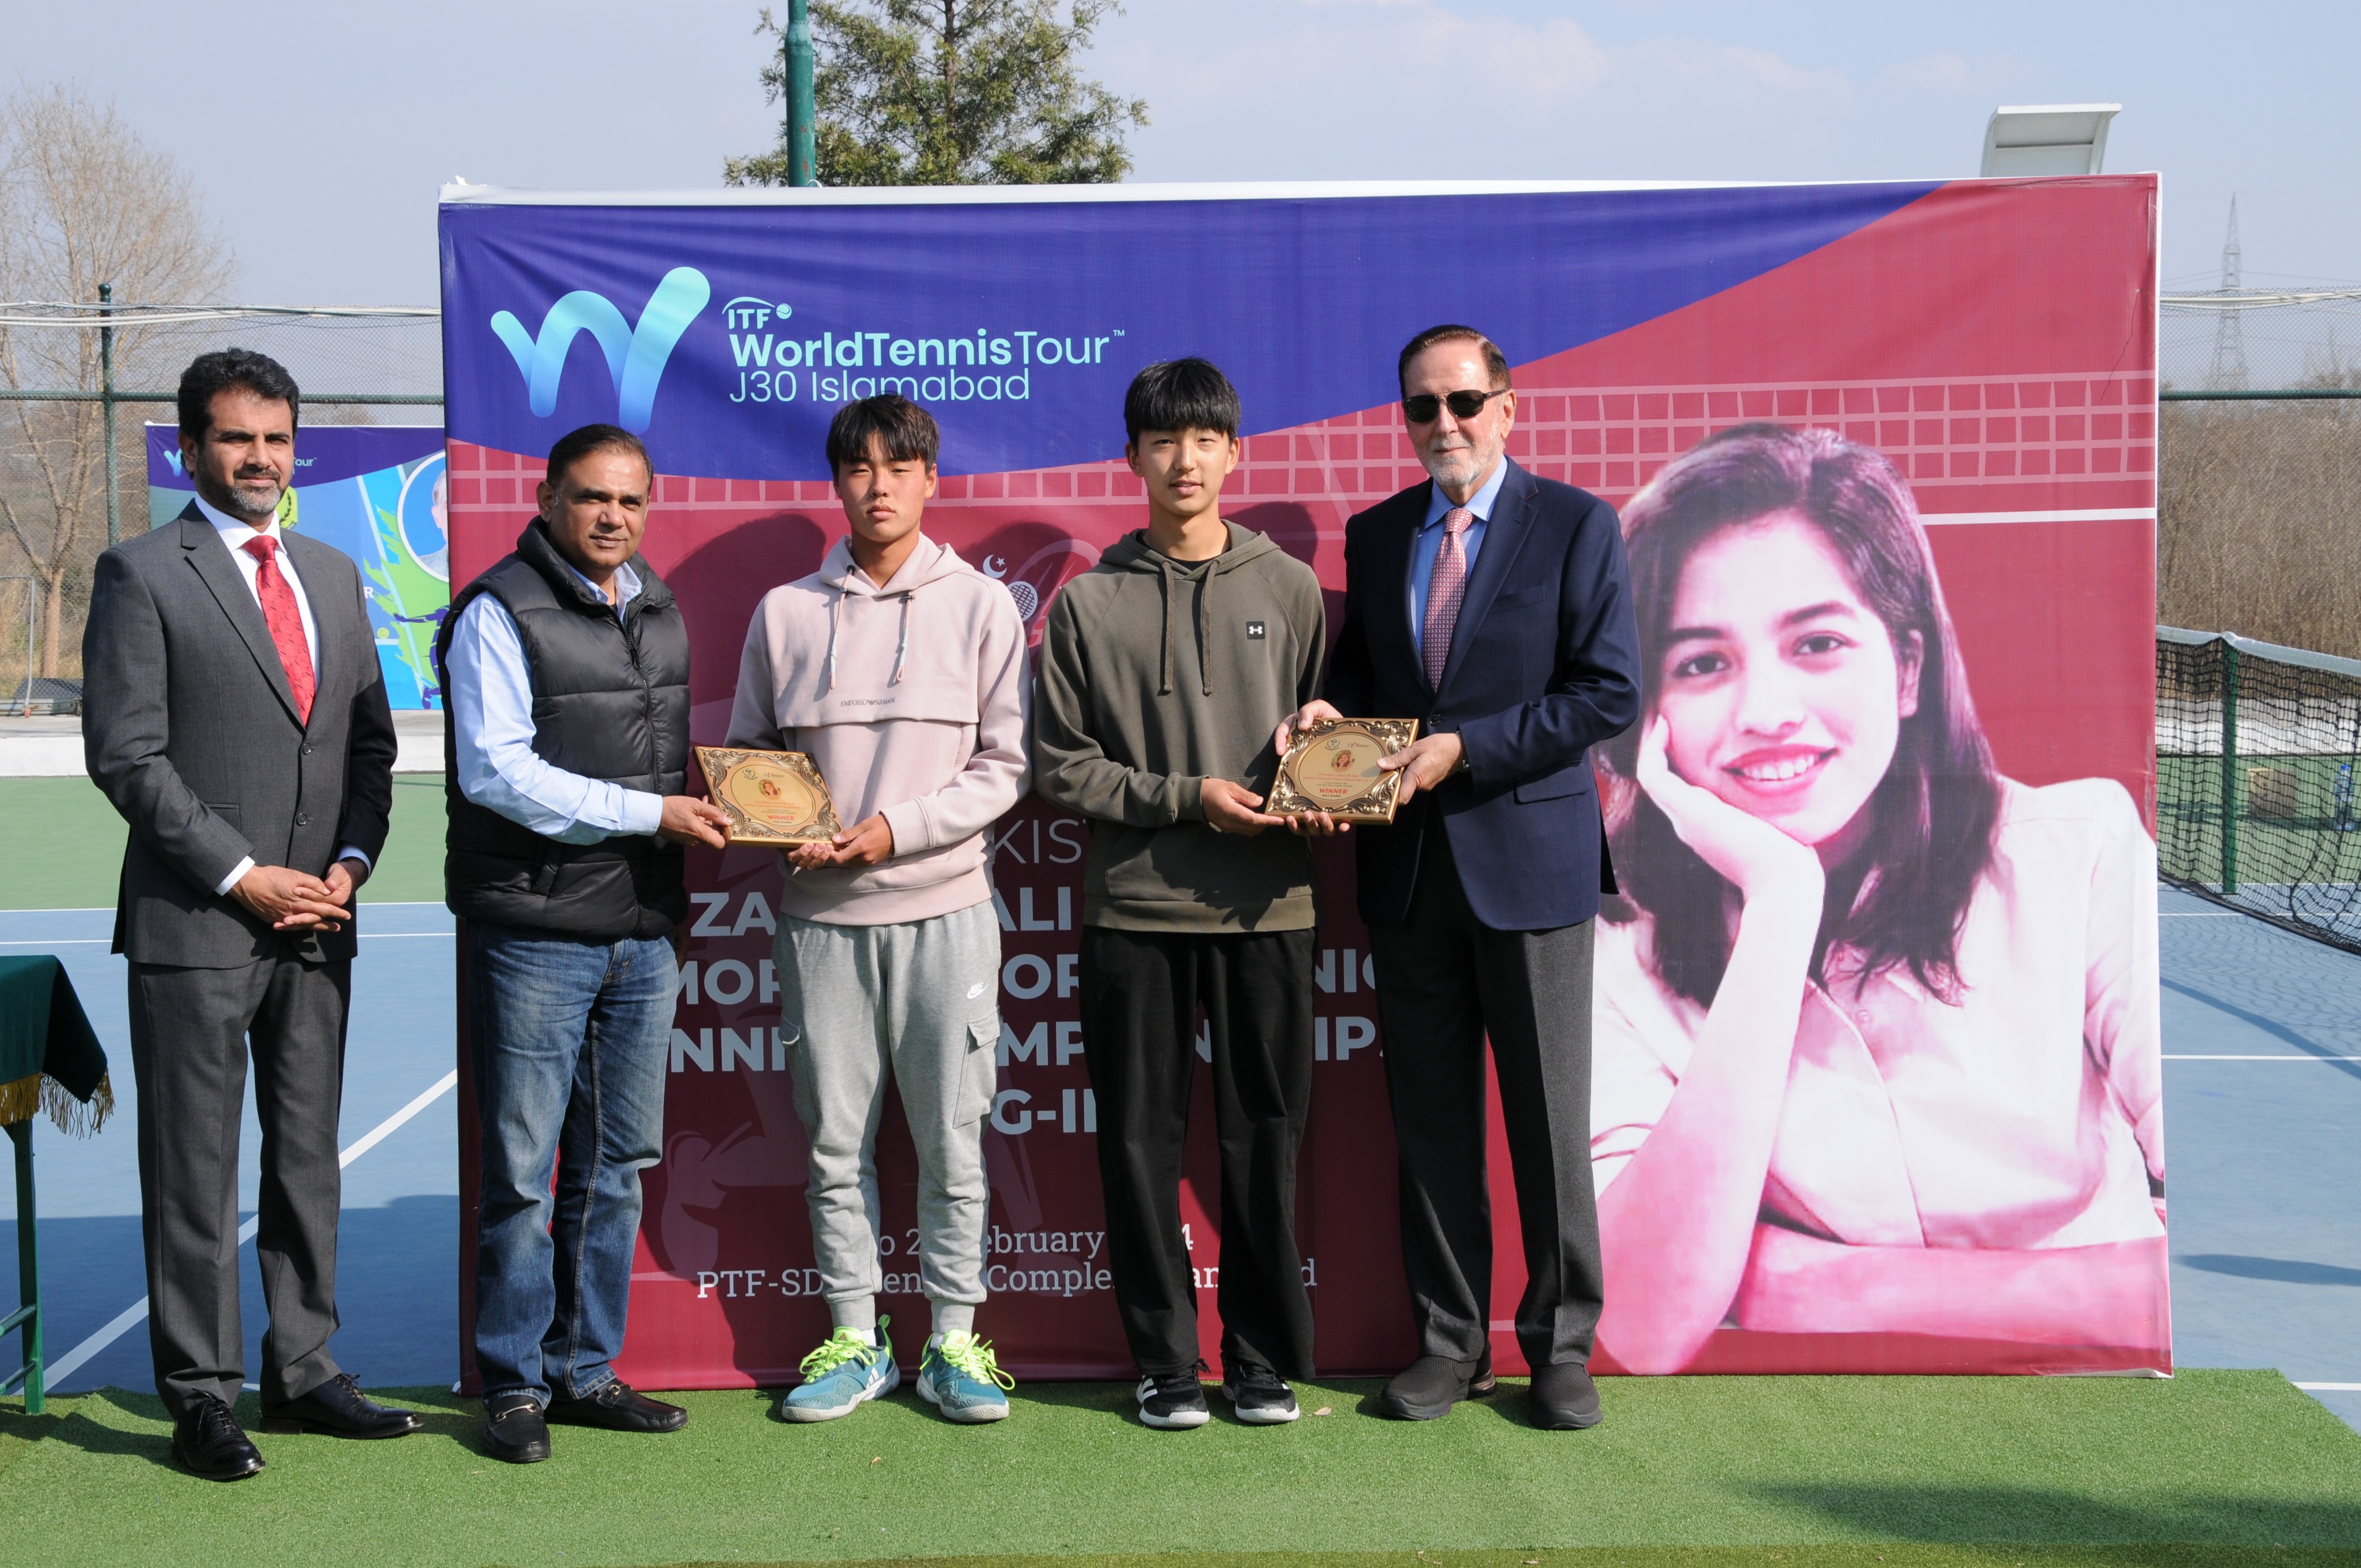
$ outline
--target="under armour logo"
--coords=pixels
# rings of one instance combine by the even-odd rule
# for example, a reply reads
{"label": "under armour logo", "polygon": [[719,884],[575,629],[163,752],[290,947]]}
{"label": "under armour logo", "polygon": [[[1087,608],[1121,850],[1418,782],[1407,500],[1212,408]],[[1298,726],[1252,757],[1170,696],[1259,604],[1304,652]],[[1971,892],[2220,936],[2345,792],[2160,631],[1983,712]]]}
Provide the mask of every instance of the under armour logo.
{"label": "under armour logo", "polygon": [[1266,623],[1261,620],[1251,620],[1246,623],[1246,634],[1248,640],[1266,640]]}

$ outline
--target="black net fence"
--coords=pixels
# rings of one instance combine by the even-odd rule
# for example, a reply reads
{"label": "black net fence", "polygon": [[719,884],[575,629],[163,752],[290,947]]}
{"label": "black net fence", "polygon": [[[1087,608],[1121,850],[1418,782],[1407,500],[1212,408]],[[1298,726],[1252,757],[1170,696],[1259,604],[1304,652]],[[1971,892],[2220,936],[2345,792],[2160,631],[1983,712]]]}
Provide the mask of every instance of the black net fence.
{"label": "black net fence", "polygon": [[2157,826],[2160,872],[2175,886],[2349,949],[2361,951],[2361,662],[2222,634],[2158,627],[2157,637]]}

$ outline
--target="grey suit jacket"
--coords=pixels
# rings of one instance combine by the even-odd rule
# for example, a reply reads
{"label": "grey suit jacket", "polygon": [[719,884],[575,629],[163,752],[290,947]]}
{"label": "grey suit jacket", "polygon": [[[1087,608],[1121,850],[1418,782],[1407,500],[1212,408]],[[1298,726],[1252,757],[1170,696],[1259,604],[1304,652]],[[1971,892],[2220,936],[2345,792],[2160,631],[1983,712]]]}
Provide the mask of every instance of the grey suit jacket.
{"label": "grey suit jacket", "polygon": [[[123,865],[113,949],[137,962],[199,968],[235,968],[284,950],[281,938],[234,900],[213,891],[243,858],[324,875],[339,848],[349,843],[376,860],[387,838],[397,743],[357,565],[336,548],[288,532],[282,541],[313,613],[319,646],[315,696],[308,726],[302,723],[260,609],[221,536],[192,502],[175,522],[108,549],[98,559],[83,645],[85,767],[132,829]],[[350,959],[357,948],[350,921],[338,933],[312,935],[294,948],[307,958]]]}

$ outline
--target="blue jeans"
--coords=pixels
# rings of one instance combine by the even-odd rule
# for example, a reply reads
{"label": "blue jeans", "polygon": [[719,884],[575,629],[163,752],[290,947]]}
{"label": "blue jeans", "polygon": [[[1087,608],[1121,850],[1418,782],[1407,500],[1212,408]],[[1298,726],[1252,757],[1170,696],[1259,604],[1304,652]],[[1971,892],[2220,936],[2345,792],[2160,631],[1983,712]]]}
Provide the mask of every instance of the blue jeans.
{"label": "blue jeans", "polygon": [[604,942],[472,923],[467,927],[469,1043],[481,1131],[481,1186],[475,1322],[476,1356],[485,1398],[523,1391],[546,1405],[552,1395],[584,1398],[613,1379],[611,1362],[621,1347],[642,1201],[640,1171],[660,1159],[665,1073],[679,970],[670,941],[661,938]]}

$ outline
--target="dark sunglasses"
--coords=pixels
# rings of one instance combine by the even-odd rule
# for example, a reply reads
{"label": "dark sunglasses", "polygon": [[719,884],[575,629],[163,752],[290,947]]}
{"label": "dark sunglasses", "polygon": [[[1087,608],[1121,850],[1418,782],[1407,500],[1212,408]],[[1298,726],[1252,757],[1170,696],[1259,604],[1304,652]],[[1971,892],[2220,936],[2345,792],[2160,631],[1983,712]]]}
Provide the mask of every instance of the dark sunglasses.
{"label": "dark sunglasses", "polygon": [[1511,389],[1504,388],[1487,392],[1458,390],[1444,395],[1422,394],[1406,396],[1401,399],[1401,406],[1407,418],[1413,422],[1423,423],[1434,421],[1442,406],[1446,404],[1455,417],[1463,420],[1474,417],[1493,399]]}

